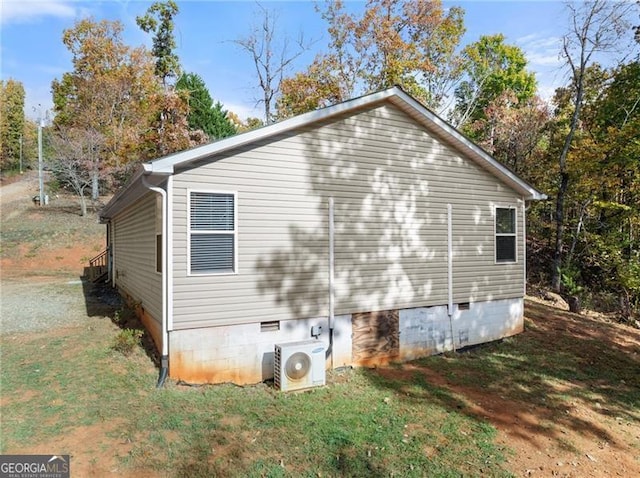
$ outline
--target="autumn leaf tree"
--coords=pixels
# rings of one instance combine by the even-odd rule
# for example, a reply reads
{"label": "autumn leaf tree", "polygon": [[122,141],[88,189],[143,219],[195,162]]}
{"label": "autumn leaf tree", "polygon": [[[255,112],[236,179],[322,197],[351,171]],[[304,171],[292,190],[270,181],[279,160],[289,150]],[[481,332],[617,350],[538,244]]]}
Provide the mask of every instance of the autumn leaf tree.
{"label": "autumn leaf tree", "polygon": [[152,54],[155,60],[155,76],[163,87],[158,89],[150,100],[157,108],[150,128],[145,136],[143,159],[153,159],[205,143],[208,139],[206,134],[201,130],[192,130],[188,125],[189,105],[188,94],[185,90],[179,91],[175,88],[175,82],[181,75],[181,68],[179,58],[175,52],[176,44],[174,33],[174,17],[180,12],[177,4],[172,0],[161,2],[155,2],[148,9],[145,15],[136,18],[137,24],[143,31],[152,35]]}
{"label": "autumn leaf tree", "polygon": [[512,90],[504,90],[484,108],[482,117],[470,125],[469,129],[473,137],[477,139],[479,144],[494,157],[518,174],[534,184],[538,184],[535,172],[539,169],[542,159],[546,152],[546,138],[548,124],[551,118],[551,113],[546,103],[538,96],[521,100]]}
{"label": "autumn leaf tree", "polygon": [[622,317],[629,320],[633,310],[640,312],[640,185],[640,88],[640,62],[636,60],[619,66],[611,71],[598,95],[591,101],[585,102],[581,129],[589,132],[581,134],[568,158],[570,168],[579,156],[583,176],[578,178],[575,190],[581,191],[587,206],[582,220],[584,233],[578,236],[574,235],[565,263],[573,266],[577,263],[582,264],[581,279],[591,287],[613,291],[618,297]]}
{"label": "autumn leaf tree", "polygon": [[[450,91],[460,75],[461,61],[455,51],[464,32],[463,10],[455,6],[445,10],[439,0],[369,0],[362,15],[347,13],[341,0],[326,3],[322,16],[328,24],[328,32],[331,39],[328,52],[317,57],[305,72],[297,74],[283,83],[282,97],[279,103],[280,116],[302,112],[369,92],[398,85],[433,109],[439,110],[445,106]],[[312,93],[305,96],[300,91]]]}
{"label": "autumn leaf tree", "polygon": [[109,184],[117,173],[127,168],[129,163],[139,157],[141,138],[149,126],[153,113],[154,104],[148,100],[158,91],[158,83],[154,78],[152,59],[144,48],[131,48],[122,41],[122,23],[104,20],[97,22],[90,18],[80,20],[71,28],[64,31],[63,42],[72,55],[73,70],[63,74],[62,78],[53,81],[52,88],[55,116],[53,123],[53,135],[59,134],[67,141],[71,137],[76,145],[83,135],[95,154],[90,155],[91,161],[82,163],[79,167],[87,170],[91,178],[92,199],[97,201],[101,183]]}
{"label": "autumn leaf tree", "polygon": [[572,81],[569,124],[558,157],[559,182],[556,198],[555,220],[556,224],[554,256],[552,267],[552,286],[556,291],[561,291],[561,285],[565,240],[565,199],[569,189],[570,173],[566,163],[577,131],[579,127],[582,109],[584,104],[585,82],[587,69],[594,60],[594,56],[604,52],[618,52],[625,36],[630,32],[628,18],[632,5],[625,2],[609,2],[605,0],[595,0],[593,1],[567,4],[569,26],[562,40],[561,54],[565,61]]}

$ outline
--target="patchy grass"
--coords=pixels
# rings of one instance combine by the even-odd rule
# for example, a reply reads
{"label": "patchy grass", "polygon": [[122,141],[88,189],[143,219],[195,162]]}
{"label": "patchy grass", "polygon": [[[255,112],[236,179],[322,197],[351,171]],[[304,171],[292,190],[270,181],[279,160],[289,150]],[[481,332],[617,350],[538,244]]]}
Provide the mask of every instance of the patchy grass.
{"label": "patchy grass", "polygon": [[[170,384],[163,390],[154,389],[157,371],[140,346],[128,358],[114,351],[111,346],[119,328],[108,319],[94,319],[87,327],[71,329],[51,335],[2,337],[2,387],[3,429],[0,451],[4,453],[30,449],[39,444],[58,443],[60,438],[96,425],[104,427],[104,443],[111,441],[128,444],[115,461],[125,470],[146,469],[162,474],[171,468],[171,476],[424,476],[426,470],[437,476],[457,476],[482,472],[495,476],[509,475],[502,467],[504,451],[494,443],[495,429],[482,421],[442,406],[441,400],[457,401],[448,392],[428,384],[420,374],[397,380],[379,377],[373,370],[330,372],[329,386],[301,393],[282,394],[266,384],[247,387],[229,385],[188,387]],[[78,448],[55,451],[78,455]]]}

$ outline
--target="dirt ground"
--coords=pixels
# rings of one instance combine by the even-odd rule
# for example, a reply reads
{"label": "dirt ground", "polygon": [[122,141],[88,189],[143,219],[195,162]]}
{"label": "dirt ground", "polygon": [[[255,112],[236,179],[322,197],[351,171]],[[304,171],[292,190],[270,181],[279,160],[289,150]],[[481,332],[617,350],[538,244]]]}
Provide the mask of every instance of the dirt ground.
{"label": "dirt ground", "polygon": [[[476,415],[492,423],[498,430],[498,441],[515,452],[508,455],[508,468],[517,476],[561,476],[565,477],[640,476],[640,427],[638,423],[610,413],[600,403],[577,400],[565,411],[569,418],[580,423],[579,427],[549,425],[550,411],[544,407],[516,401],[486,391],[480,386],[469,386],[453,383],[438,370],[407,365],[402,370],[409,374],[417,370],[426,375],[430,383],[443,387],[465,398]],[[58,246],[55,242],[43,244],[34,255],[26,243],[6,252],[4,244],[0,261],[3,322],[24,304],[32,301],[31,287],[34,283],[47,285],[39,300],[44,308],[51,309],[62,286],[75,287],[89,258],[95,255],[104,243],[99,227],[91,226],[92,232],[83,239]],[[559,334],[573,334],[577,340],[586,333],[599,337],[604,347],[615,347],[626,350],[637,358],[640,353],[640,331],[596,318],[583,319],[558,309],[550,321],[535,317],[536,329],[527,333],[543,334],[547,341],[555,341]],[[114,474],[123,477],[114,460],[112,447],[127,446],[113,442],[113,427],[79,427],[64,434],[64,444],[69,449],[78,449],[78,454],[74,458],[74,475],[81,476]],[[19,220],[38,221],[43,215],[30,201],[38,185],[33,176],[0,187],[0,205],[2,222]],[[64,307],[76,307],[63,301],[55,306],[61,309],[52,315],[65,315]],[[133,474],[139,477],[154,475],[137,469]],[[98,448],[104,450],[101,457],[90,452]],[[60,327],[53,318],[48,326]],[[82,291],[78,288],[78,299],[83,300]],[[76,309],[74,314],[82,316],[82,309]],[[395,367],[388,373],[400,373]],[[51,452],[43,449],[29,452]],[[76,294],[71,289],[64,294]],[[571,448],[562,444],[570,442]]]}
{"label": "dirt ground", "polygon": [[[486,391],[482,386],[467,386],[450,380],[437,369],[407,364],[401,370],[409,376],[416,372],[424,375],[429,383],[442,387],[464,398],[472,414],[488,421],[498,430],[498,442],[514,452],[507,457],[507,466],[516,476],[549,477],[603,477],[607,476],[634,477],[640,476],[640,424],[617,410],[609,409],[605,402],[574,399],[560,411],[553,400],[543,406],[518,401]],[[602,341],[603,348],[619,348],[634,357],[636,362],[640,361],[640,330],[622,325],[610,323],[600,318],[587,318],[561,311],[546,320],[535,317],[536,328],[524,332],[537,335],[545,341],[559,344],[558,336],[570,334],[578,340],[586,335],[597,337]],[[577,395],[563,386],[558,385],[553,392],[557,394]],[[397,377],[398,369],[389,369],[381,372]],[[553,422],[558,413],[565,414],[565,418]],[[584,387],[583,383],[574,383],[575,388]],[[530,305],[529,315],[535,315]],[[640,390],[636,390],[638,394],[640,404]]]}

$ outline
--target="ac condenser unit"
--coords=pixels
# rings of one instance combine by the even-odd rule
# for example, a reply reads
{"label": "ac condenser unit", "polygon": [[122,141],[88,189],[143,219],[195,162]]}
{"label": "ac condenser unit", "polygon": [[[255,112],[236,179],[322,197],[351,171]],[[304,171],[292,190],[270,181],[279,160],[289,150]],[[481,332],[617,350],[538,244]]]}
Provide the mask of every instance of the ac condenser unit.
{"label": "ac condenser unit", "polygon": [[323,342],[315,340],[275,344],[274,371],[274,378],[275,386],[283,391],[291,391],[325,385],[325,353],[326,347]]}

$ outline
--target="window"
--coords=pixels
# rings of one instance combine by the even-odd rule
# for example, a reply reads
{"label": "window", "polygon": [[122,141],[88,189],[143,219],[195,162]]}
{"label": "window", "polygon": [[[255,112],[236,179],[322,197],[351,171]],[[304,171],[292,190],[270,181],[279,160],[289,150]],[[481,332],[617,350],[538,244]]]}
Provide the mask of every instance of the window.
{"label": "window", "polygon": [[501,208],[497,207],[495,211],[495,234],[496,238],[495,242],[496,262],[516,262],[516,208]]}
{"label": "window", "polygon": [[200,192],[190,192],[190,273],[232,273],[236,271],[236,230],[235,207],[236,199],[235,194],[231,194]]}
{"label": "window", "polygon": [[162,273],[163,267],[163,254],[162,247],[163,243],[162,228],[162,196],[156,193],[155,216],[155,222],[156,242],[155,246],[156,264],[156,272]]}

